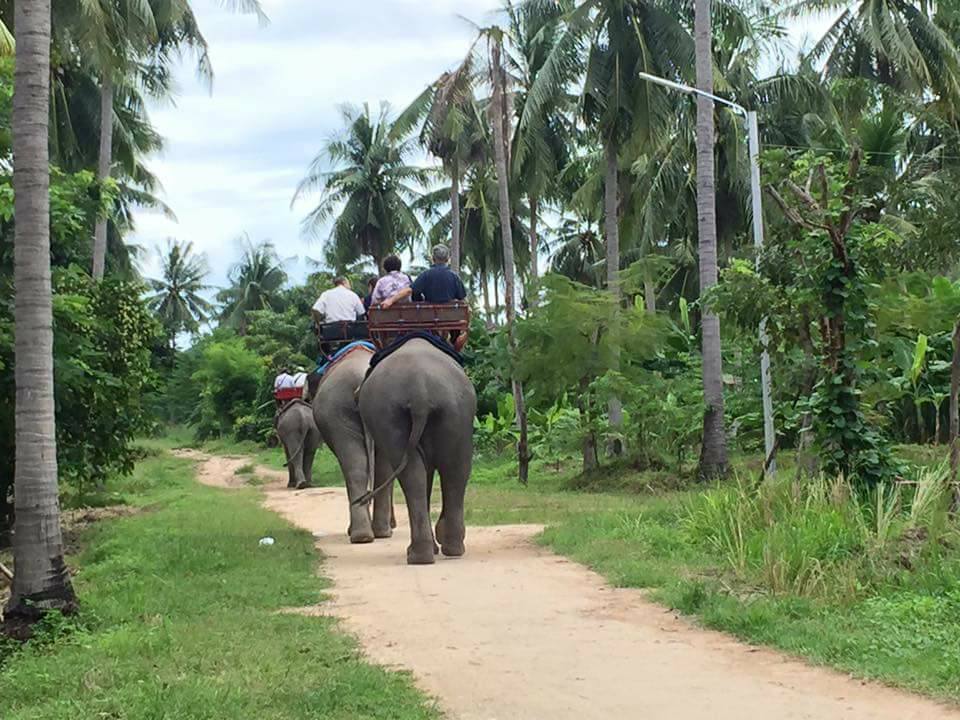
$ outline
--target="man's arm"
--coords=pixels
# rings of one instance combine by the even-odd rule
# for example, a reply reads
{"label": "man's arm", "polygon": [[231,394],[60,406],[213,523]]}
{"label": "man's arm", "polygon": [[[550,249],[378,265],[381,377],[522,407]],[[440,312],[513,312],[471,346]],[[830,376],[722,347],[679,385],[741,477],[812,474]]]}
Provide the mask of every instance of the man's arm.
{"label": "man's arm", "polygon": [[361,299],[358,295],[354,294],[355,301],[354,306],[354,311],[357,319],[361,318],[366,314],[366,310]]}
{"label": "man's arm", "polygon": [[455,300],[464,300],[467,294],[466,289],[459,275],[455,275],[457,283],[456,292],[454,296]]}
{"label": "man's arm", "polygon": [[412,295],[413,291],[412,287],[407,287],[400,290],[392,296],[383,302],[381,306],[385,309],[387,309],[397,302],[398,302]]}

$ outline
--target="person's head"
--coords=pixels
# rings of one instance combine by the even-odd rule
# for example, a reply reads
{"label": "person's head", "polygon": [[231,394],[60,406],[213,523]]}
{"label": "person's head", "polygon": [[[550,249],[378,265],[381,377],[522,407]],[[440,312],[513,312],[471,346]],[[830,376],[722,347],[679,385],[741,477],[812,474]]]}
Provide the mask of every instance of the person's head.
{"label": "person's head", "polygon": [[385,258],[383,265],[384,271],[388,273],[391,272],[396,272],[400,271],[402,267],[402,263],[399,257],[395,254],[391,254]]}
{"label": "person's head", "polygon": [[374,276],[370,276],[367,281],[368,290],[371,292],[375,289],[378,281],[378,278]]}
{"label": "person's head", "polygon": [[297,366],[295,369],[296,374],[305,373],[306,371],[305,367],[302,366]]}
{"label": "person's head", "polygon": [[280,374],[284,374],[289,375],[290,373],[290,367],[285,365],[281,368],[280,373]]}
{"label": "person's head", "polygon": [[433,247],[432,254],[432,260],[434,264],[445,264],[449,263],[450,257],[450,252],[448,247],[443,244],[438,244]]}
{"label": "person's head", "polygon": [[345,287],[349,289],[350,285],[349,280],[343,276],[339,276],[334,279],[334,286],[340,286]]}

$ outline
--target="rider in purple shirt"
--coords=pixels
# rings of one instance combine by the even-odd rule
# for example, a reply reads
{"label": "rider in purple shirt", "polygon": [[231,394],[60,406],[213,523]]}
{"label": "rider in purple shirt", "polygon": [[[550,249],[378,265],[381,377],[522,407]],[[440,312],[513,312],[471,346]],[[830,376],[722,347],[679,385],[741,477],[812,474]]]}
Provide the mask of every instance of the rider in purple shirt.
{"label": "rider in purple shirt", "polygon": [[371,305],[378,305],[382,304],[405,289],[411,287],[412,282],[409,276],[401,272],[402,263],[399,257],[395,255],[390,255],[384,261],[383,267],[386,273],[378,282],[371,295]]}

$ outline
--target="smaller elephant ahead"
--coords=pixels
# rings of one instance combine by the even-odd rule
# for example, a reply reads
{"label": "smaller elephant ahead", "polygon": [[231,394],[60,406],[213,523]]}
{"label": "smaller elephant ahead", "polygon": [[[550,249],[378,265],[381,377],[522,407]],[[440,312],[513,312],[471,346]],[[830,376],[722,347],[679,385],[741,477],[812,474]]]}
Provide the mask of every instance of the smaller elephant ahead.
{"label": "smaller elephant ahead", "polygon": [[282,408],[275,419],[275,428],[286,453],[286,464],[289,476],[288,488],[302,489],[312,486],[312,469],[315,455],[322,442],[320,433],[315,423],[311,406],[303,400],[294,400]]}

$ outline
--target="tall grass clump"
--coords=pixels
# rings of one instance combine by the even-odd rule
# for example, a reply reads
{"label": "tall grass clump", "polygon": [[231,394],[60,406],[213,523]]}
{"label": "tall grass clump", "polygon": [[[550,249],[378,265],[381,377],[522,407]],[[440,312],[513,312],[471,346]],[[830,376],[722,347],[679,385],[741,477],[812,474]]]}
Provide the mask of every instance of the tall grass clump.
{"label": "tall grass clump", "polygon": [[843,478],[778,479],[755,486],[738,479],[735,484],[720,485],[687,501],[681,524],[688,541],[721,559],[726,570],[739,585],[769,594],[820,597],[850,601],[863,596],[879,584],[895,582],[902,573],[921,570],[955,540],[958,529],[949,516],[949,486],[945,467],[921,469],[913,481],[879,486],[866,496]]}

